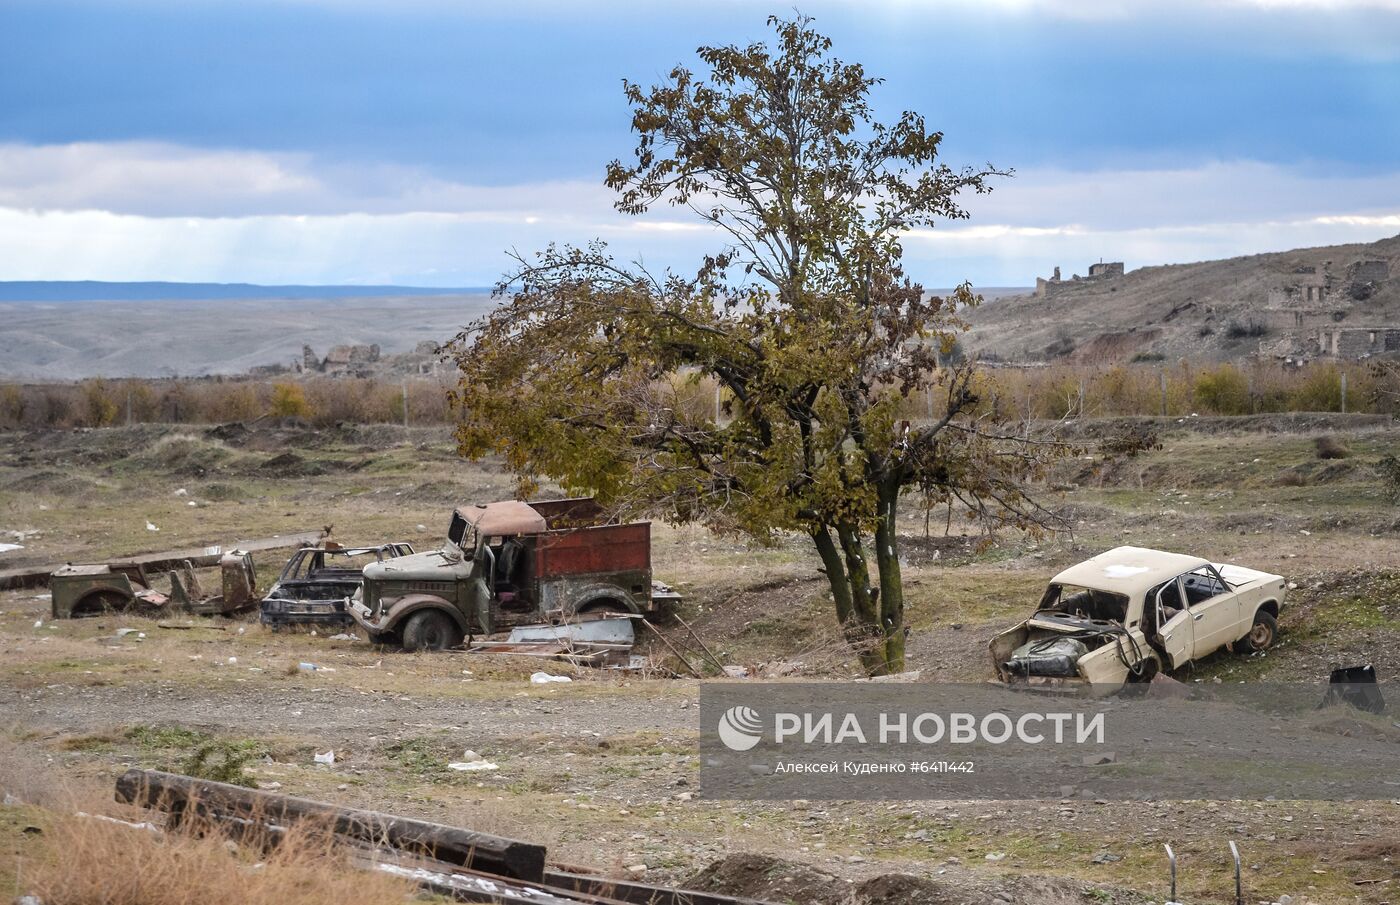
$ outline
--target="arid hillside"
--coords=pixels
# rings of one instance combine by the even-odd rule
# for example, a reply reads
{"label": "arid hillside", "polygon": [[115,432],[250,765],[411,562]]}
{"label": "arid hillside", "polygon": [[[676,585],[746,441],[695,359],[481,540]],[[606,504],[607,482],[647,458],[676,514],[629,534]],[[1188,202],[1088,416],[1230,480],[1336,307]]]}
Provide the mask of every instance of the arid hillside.
{"label": "arid hillside", "polygon": [[94,377],[159,377],[243,374],[258,368],[292,365],[303,360],[303,346],[308,344],[321,359],[337,347],[378,345],[384,357],[412,352],[421,343],[441,343],[490,308],[489,293],[476,294],[353,298],[333,298],[61,301],[57,302],[0,301],[0,345],[7,351],[0,359],[0,377],[61,381]]}
{"label": "arid hillside", "polygon": [[1110,361],[1229,360],[1253,355],[1306,360],[1331,356],[1354,359],[1383,354],[1400,355],[1400,235],[1372,243],[1312,248],[1205,262],[1141,268],[1127,272],[1041,281],[1035,293],[991,300],[970,314],[972,330],[964,345],[985,357],[1008,361],[1067,361],[1090,363]]}

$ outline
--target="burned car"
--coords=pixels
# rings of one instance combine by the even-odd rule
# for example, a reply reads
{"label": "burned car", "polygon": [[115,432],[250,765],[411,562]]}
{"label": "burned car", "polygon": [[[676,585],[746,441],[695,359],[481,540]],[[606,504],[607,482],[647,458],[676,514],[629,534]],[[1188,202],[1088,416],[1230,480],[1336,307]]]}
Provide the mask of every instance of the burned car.
{"label": "burned car", "polygon": [[256,573],[250,552],[234,550],[223,554],[219,559],[221,589],[219,594],[205,594],[191,561],[186,561],[177,568],[168,571],[169,592],[160,590],[156,580],[161,572],[149,572],[144,565],[128,563],[68,564],[54,571],[50,577],[52,618],[79,618],[114,613],[156,616],[178,611],[198,615],[231,615],[252,607],[256,599]]}
{"label": "burned car", "polygon": [[1006,683],[1048,686],[1087,684],[1113,686],[1148,680],[1160,670],[1172,670],[1226,647],[1242,653],[1261,651],[1273,644],[1277,634],[1277,619],[1287,588],[1282,576],[1180,554],[1126,546],[1108,551],[1055,575],[1031,618],[994,637],[988,646],[997,676]]}
{"label": "burned car", "polygon": [[437,550],[367,565],[361,590],[349,608],[356,622],[374,643],[401,644],[406,650],[443,649],[459,645],[466,637],[495,634],[518,626],[614,614],[653,615],[680,596],[651,578],[650,523],[607,524],[592,498],[532,502],[510,501],[460,507],[452,515],[444,545]]}
{"label": "burned car", "polygon": [[365,565],[414,553],[411,544],[401,542],[359,547],[344,547],[331,541],[318,546],[301,548],[292,555],[278,579],[261,602],[261,623],[274,628],[295,624],[305,624],[350,627],[353,621],[347,609],[347,600],[359,590]]}

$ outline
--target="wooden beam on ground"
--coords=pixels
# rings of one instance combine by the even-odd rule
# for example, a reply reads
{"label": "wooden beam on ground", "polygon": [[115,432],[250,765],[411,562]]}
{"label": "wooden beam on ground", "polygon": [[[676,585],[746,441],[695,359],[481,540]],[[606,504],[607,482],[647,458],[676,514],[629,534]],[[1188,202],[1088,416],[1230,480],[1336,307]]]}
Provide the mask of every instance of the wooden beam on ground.
{"label": "wooden beam on ground", "polygon": [[[198,547],[97,560],[97,562],[119,565],[140,565],[153,572],[169,571],[188,561],[197,568],[217,565],[223,553],[233,550],[256,552],[313,545],[321,539],[322,532],[312,531],[255,539],[240,540],[227,545]],[[62,567],[63,563],[38,566],[19,567],[0,571],[0,590],[41,587],[48,587],[50,574]]]}
{"label": "wooden beam on ground", "polygon": [[373,845],[384,846],[511,879],[537,883],[542,881],[546,851],[545,846],[403,817],[347,808],[159,771],[131,769],[117,779],[116,800],[173,813],[177,818],[203,810],[286,826],[297,822],[323,826],[330,832]]}

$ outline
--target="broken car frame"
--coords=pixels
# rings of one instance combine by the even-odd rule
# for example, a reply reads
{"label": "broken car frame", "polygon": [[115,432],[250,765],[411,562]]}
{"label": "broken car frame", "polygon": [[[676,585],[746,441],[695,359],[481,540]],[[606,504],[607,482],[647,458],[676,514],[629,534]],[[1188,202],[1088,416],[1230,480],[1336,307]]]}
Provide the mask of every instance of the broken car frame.
{"label": "broken car frame", "polygon": [[153,588],[153,577],[142,564],[68,564],[54,571],[50,577],[52,618],[77,618],[115,612],[155,615],[173,610],[201,615],[230,615],[252,607],[257,602],[256,575],[251,553],[235,550],[220,555],[221,594],[204,595],[193,565],[187,561],[169,572],[170,593],[166,594]]}
{"label": "broken car frame", "polygon": [[1116,687],[1128,682],[1147,681],[1160,670],[1173,670],[1227,647],[1243,653],[1262,651],[1271,645],[1277,636],[1277,618],[1287,590],[1282,576],[1180,554],[1126,546],[1105,552],[1058,574],[1050,583],[1033,617],[991,639],[989,650],[998,678],[1007,683],[1043,686],[1086,684]]}
{"label": "broken car frame", "polygon": [[357,592],[363,577],[363,568],[366,564],[414,554],[412,546],[405,542],[349,547],[328,541],[318,545],[302,547],[291,556],[278,579],[263,598],[260,608],[260,621],[274,629],[291,624],[329,625],[333,627],[348,627],[354,623],[347,609],[347,601]]}

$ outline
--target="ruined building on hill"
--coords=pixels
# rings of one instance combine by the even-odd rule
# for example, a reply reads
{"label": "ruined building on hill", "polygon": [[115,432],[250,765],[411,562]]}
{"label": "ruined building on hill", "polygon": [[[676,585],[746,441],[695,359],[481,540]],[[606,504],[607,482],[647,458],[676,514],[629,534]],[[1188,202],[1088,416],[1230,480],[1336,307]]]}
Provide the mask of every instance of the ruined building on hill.
{"label": "ruined building on hill", "polygon": [[1061,280],[1060,268],[1056,266],[1050,279],[1037,278],[1035,292],[1036,297],[1052,297],[1063,290],[1079,286],[1109,281],[1123,276],[1125,271],[1123,262],[1101,262],[1090,265],[1088,276],[1084,278],[1075,273],[1069,280]]}
{"label": "ruined building on hill", "polygon": [[1360,259],[1341,266],[1329,261],[1322,265],[1300,264],[1277,276],[1277,282],[1268,292],[1264,307],[1253,315],[1266,333],[1260,344],[1261,355],[1293,359],[1324,357],[1355,359],[1387,354],[1400,354],[1400,323],[1393,319],[1377,297],[1388,287],[1393,265],[1388,260]]}
{"label": "ruined building on hill", "polygon": [[293,358],[290,362],[256,366],[249,370],[249,376],[266,378],[287,376],[315,377],[319,376],[387,379],[414,376],[429,376],[438,374],[441,357],[440,345],[431,341],[422,341],[410,352],[384,355],[379,344],[342,344],[331,347],[324,358],[317,355],[310,345],[303,345],[301,357]]}

